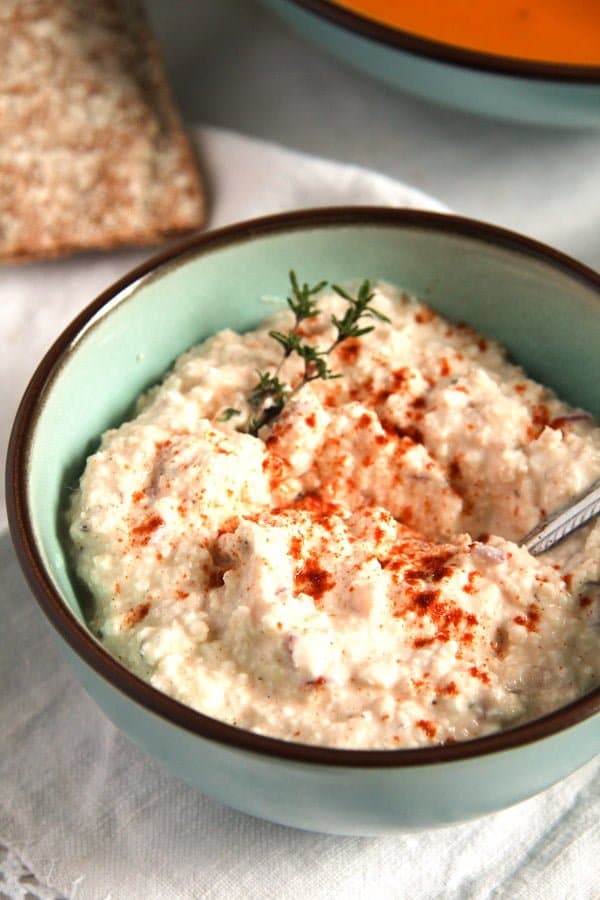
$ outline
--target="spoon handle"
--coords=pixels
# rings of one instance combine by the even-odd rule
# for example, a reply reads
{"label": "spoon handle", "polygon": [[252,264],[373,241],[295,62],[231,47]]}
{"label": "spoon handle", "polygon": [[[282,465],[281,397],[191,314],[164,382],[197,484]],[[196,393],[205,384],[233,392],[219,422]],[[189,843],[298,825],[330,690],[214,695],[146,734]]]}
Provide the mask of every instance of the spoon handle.
{"label": "spoon handle", "polygon": [[532,555],[538,555],[549,549],[600,513],[600,479],[598,479],[581,495],[571,502],[564,508],[543,521],[537,526],[521,541],[521,545],[525,547]]}

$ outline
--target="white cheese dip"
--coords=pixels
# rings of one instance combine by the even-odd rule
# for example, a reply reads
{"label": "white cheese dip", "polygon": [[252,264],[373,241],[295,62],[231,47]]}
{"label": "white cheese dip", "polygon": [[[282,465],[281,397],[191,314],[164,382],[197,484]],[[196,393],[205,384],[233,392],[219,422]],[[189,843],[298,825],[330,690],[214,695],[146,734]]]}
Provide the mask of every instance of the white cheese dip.
{"label": "white cheese dip", "polygon": [[[247,403],[259,370],[275,372],[283,354],[268,330],[288,331],[294,323],[290,311],[280,312],[251,334],[224,331],[183,355],[161,385],[141,398],[136,419],[104,434],[100,450],[90,457],[70,510],[70,531],[78,573],[92,591],[95,606],[91,625],[108,649],[130,669],[162,691],[208,715],[256,732],[300,742],[351,748],[400,748],[464,740],[524,722],[570,702],[599,681],[600,523],[585,528],[538,560],[513,542],[600,475],[600,431],[586,413],[569,408],[507,361],[502,348],[466,327],[453,325],[393,287],[378,285],[372,305],[389,318],[369,334],[343,342],[327,360],[340,379],[311,382],[295,394],[272,425],[261,428],[258,438],[244,432],[254,412]],[[342,315],[346,305],[337,295],[322,294],[319,315],[300,324],[304,339],[326,348],[335,336],[330,314]],[[290,356],[278,375],[292,386],[300,380],[301,362]]]}

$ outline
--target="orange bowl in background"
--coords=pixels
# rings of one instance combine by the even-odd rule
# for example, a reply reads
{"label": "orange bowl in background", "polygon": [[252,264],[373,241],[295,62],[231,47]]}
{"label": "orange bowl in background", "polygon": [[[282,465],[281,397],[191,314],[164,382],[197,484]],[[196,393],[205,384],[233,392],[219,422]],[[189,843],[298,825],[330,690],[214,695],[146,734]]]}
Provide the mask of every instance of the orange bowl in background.
{"label": "orange bowl in background", "polygon": [[405,31],[430,40],[473,51],[524,60],[563,65],[600,66],[600,3],[595,0],[497,0],[480,3],[469,0],[415,0],[401,3],[396,0],[337,0],[337,5],[394,29]]}
{"label": "orange bowl in background", "polygon": [[497,0],[480,3],[470,0],[338,0],[263,0],[264,4],[285,19],[297,31],[343,61],[392,86],[442,104],[478,114],[524,122],[574,128],[600,128],[600,0]]}

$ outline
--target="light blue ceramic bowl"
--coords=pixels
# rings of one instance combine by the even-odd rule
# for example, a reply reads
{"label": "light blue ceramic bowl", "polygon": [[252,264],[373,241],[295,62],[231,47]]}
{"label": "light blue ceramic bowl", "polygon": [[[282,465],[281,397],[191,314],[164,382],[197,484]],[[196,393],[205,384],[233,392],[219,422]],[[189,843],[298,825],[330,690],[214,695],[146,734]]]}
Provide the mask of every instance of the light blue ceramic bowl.
{"label": "light blue ceramic bowl", "polygon": [[600,128],[600,66],[542,63],[496,56],[451,46],[383,25],[346,10],[327,0],[262,0],[300,33],[347,63],[392,86],[431,100],[474,113],[531,123],[576,128]]}
{"label": "light blue ceramic bowl", "polygon": [[382,277],[415,292],[445,315],[468,322],[507,344],[516,359],[535,377],[553,386],[567,399],[600,415],[598,364],[600,349],[600,278],[581,265],[525,238],[468,220],[426,212],[359,208],[300,212],[251,222],[194,238],[131,273],[90,304],[64,332],[42,361],[21,403],[11,438],[7,475],[10,527],[20,560],[36,598],[52,624],[78,678],[111,719],[146,750],[198,789],[244,812],[302,828],[341,833],[372,834],[438,826],[474,817],[508,806],[547,788],[590,759],[600,747],[599,690],[538,721],[496,735],[450,746],[400,751],[348,751],[306,746],[258,736],[208,718],[163,695],[129,673],[94,640],[86,628],[80,591],[71,578],[63,544],[62,519],[66,492],[76,481],[101,432],[125,418],[137,394],[156,381],[182,350],[224,325],[247,330],[265,315],[260,297],[285,293],[289,267],[296,267],[308,281]]}

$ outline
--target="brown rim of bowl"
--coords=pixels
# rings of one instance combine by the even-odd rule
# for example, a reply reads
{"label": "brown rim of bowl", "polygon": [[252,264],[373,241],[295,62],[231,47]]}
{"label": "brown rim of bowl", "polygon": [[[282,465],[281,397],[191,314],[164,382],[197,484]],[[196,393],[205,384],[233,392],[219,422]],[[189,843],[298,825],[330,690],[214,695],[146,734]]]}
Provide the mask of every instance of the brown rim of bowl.
{"label": "brown rim of bowl", "polygon": [[380,22],[326,0],[287,0],[295,5],[340,27],[368,39],[395,49],[434,60],[439,62],[501,75],[530,79],[589,84],[600,84],[600,65],[545,62],[499,55],[473,50],[431,39]]}
{"label": "brown rim of bowl", "polygon": [[103,648],[73,616],[51,582],[37,548],[27,500],[27,460],[38,413],[46,393],[81,332],[100,314],[127,300],[127,293],[119,301],[118,294],[145,276],[151,278],[192,254],[196,256],[255,239],[292,231],[345,226],[418,228],[481,241],[544,262],[598,292],[600,302],[600,275],[575,260],[539,242],[504,229],[462,217],[426,211],[361,206],[300,210],[247,221],[185,239],[134,269],[98,296],[68,325],[42,359],[27,388],[16,415],[9,443],[6,476],[7,509],[11,534],[22,569],[38,603],[59,634],[87,665],[118,691],[169,722],[199,736],[238,749],[304,763],[348,767],[404,767],[464,760],[525,745],[555,734],[589,718],[600,709],[600,687],[556,711],[518,727],[468,741],[423,748],[388,750],[351,750],[301,744],[255,734],[213,719],[163,694],[127,670]]}

